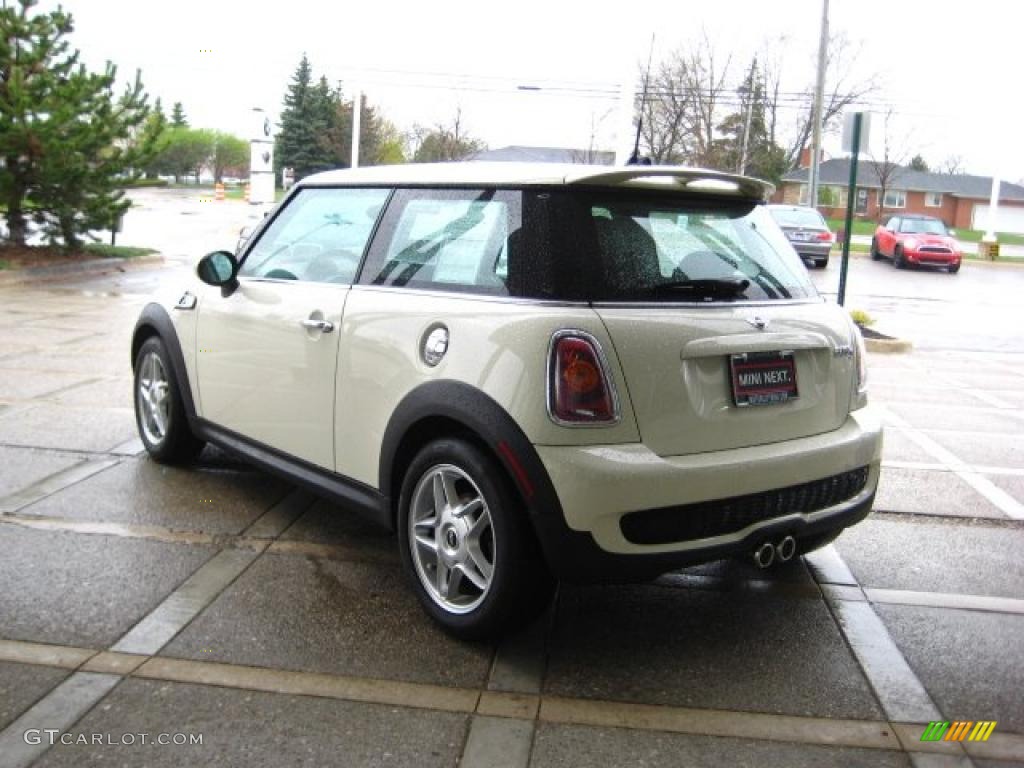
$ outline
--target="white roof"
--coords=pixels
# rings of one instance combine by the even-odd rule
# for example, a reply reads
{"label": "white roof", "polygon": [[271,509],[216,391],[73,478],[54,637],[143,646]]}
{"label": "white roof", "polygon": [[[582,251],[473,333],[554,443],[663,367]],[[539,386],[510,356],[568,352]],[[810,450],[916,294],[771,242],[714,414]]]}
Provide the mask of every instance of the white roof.
{"label": "white roof", "polygon": [[766,199],[775,190],[771,184],[757,179],[706,169],[677,166],[617,166],[574,164],[497,162],[451,162],[444,163],[373,166],[323,172],[306,177],[299,182],[300,186],[381,184],[396,185],[439,185],[454,186],[509,185],[520,186],[543,185],[576,185],[662,189],[749,199]]}

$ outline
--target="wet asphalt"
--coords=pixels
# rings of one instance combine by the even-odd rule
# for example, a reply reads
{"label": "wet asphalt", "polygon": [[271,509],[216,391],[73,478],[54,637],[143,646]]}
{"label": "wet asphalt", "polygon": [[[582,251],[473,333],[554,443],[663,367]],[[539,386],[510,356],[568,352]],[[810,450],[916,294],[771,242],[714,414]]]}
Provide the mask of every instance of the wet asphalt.
{"label": "wet asphalt", "polygon": [[[1024,763],[1024,348],[1020,332],[994,325],[1016,301],[1024,270],[967,264],[958,276],[896,270],[859,259],[851,272],[852,298],[916,345],[909,355],[870,355],[871,397],[885,408],[888,438],[875,514],[820,553],[765,572],[741,562],[714,563],[636,586],[561,587],[554,607],[537,625],[494,646],[453,641],[427,621],[404,584],[393,539],[342,510],[209,448],[189,470],[160,467],[142,455],[132,416],[128,340],[135,317],[152,288],[173,278],[212,234],[227,242],[247,211],[180,196],[145,196],[149,208],[125,224],[128,240],[149,228],[169,257],[166,266],[57,283],[0,288],[0,766],[198,765],[493,766],[886,766],[1011,765]],[[998,721],[986,743],[922,743],[919,736],[929,720]],[[142,745],[140,734],[202,735],[202,744]],[[200,222],[191,242],[171,243],[182,224],[174,217]],[[71,743],[34,744],[34,729],[53,729]],[[835,263],[814,277],[826,292],[838,269]]]}

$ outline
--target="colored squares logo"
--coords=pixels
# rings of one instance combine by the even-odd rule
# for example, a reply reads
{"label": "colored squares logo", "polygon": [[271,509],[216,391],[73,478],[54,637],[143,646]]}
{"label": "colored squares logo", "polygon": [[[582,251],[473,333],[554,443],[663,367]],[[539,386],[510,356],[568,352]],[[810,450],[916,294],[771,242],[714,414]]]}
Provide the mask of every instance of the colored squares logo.
{"label": "colored squares logo", "polygon": [[920,741],[970,741],[983,742],[988,740],[997,725],[997,721],[932,721],[926,727],[921,737]]}

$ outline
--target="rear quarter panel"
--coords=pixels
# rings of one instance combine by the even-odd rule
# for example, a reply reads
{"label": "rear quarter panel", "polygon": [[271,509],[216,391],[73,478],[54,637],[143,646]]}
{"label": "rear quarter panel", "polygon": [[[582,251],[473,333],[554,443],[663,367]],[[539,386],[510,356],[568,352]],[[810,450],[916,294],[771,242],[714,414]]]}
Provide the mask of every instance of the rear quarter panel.
{"label": "rear quarter panel", "polygon": [[[624,381],[604,325],[589,307],[512,301],[470,295],[438,294],[407,290],[357,286],[351,291],[342,323],[337,380],[335,419],[337,471],[377,488],[381,445],[390,417],[403,398],[420,384],[436,380],[455,380],[474,386],[497,402],[518,424],[531,442],[538,445],[586,445],[640,441]],[[554,331],[565,328],[582,329],[597,338],[608,354],[608,363],[620,396],[622,418],[618,424],[606,427],[570,428],[557,426],[549,419],[546,408],[546,363],[549,340]],[[449,351],[436,367],[430,367],[421,358],[422,341],[437,324],[443,324],[450,330]]]}

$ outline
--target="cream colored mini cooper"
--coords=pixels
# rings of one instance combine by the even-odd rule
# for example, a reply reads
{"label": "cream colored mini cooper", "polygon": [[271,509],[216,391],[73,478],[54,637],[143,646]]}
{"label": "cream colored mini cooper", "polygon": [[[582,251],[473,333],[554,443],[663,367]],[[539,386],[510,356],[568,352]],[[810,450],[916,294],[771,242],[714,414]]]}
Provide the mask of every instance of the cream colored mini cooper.
{"label": "cream colored mini cooper", "polygon": [[645,579],[690,564],[743,555],[764,568],[821,545],[869,513],[879,475],[882,427],[865,396],[865,355],[859,334],[843,310],[818,296],[803,265],[762,203],[770,187],[752,179],[674,167],[614,167],[458,163],[336,171],[304,178],[236,253],[214,252],[199,261],[196,280],[178,287],[168,302],[149,304],[138,321],[131,346],[138,431],[156,461],[186,462],[210,441],[397,531],[402,563],[425,610],[450,632],[470,638],[491,635],[545,608],[556,580]]}

